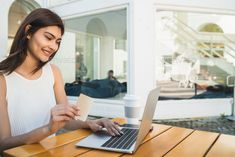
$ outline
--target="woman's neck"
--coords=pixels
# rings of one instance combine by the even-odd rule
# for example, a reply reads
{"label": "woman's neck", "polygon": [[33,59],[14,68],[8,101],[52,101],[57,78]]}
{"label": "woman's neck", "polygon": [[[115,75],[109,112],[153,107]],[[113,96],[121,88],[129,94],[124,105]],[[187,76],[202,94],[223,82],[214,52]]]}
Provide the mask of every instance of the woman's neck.
{"label": "woman's neck", "polygon": [[28,54],[25,59],[23,63],[16,69],[16,72],[20,73],[20,74],[28,76],[33,75],[33,73],[32,73],[37,67],[39,63],[39,61],[34,58],[29,54]]}

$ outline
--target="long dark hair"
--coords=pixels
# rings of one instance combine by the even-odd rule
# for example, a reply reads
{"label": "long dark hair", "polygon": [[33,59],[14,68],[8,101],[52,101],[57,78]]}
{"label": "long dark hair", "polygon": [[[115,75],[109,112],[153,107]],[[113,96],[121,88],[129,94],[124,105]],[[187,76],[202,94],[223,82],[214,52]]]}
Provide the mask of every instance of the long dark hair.
{"label": "long dark hair", "polygon": [[[63,35],[64,31],[64,25],[60,17],[55,13],[47,9],[43,8],[39,8],[31,12],[24,20],[20,26],[16,34],[11,47],[9,55],[6,59],[1,62],[0,63],[0,74],[8,74],[12,73],[15,69],[23,63],[27,55],[27,50],[28,42],[27,35],[32,35],[38,30],[41,28],[49,26],[58,26],[61,30],[61,35]],[[47,62],[40,62],[36,69],[35,69],[31,72],[34,73],[44,66],[45,64],[53,58],[56,53],[52,54]],[[25,32],[25,29],[29,24],[30,26],[27,32]]]}

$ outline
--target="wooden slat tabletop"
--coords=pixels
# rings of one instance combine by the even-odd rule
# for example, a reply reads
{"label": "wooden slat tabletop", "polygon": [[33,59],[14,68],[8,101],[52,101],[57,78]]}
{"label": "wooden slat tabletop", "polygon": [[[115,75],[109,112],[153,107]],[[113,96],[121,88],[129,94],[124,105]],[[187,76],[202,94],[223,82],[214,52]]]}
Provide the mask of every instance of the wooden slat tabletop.
{"label": "wooden slat tabletop", "polygon": [[7,150],[3,152],[7,155],[5,156],[15,156],[24,157],[31,156],[35,154],[40,154],[38,153],[44,152],[48,150],[55,149],[61,146],[65,145],[83,138],[87,136],[91,133],[91,131],[82,129],[79,130],[75,131],[74,131],[57,136],[49,138],[47,138],[43,140],[38,144],[25,145]]}
{"label": "wooden slat tabletop", "polygon": [[172,150],[167,154],[166,153],[166,157],[177,157],[175,156],[184,157],[200,157],[204,156],[207,151],[217,138],[219,135],[218,133],[214,133],[202,131],[194,131],[189,137],[180,143]]}
{"label": "wooden slat tabletop", "polygon": [[129,157],[160,157],[164,156],[169,157],[204,157],[202,156],[211,157],[235,157],[235,136],[221,134],[209,132],[195,130],[164,125],[157,124],[153,124],[153,130],[147,135],[145,139],[137,150],[134,154],[126,154],[92,149],[76,147],[75,145],[78,141],[92,133],[88,130],[82,129],[59,135],[59,136],[48,138],[42,141],[38,144],[26,145],[7,150],[4,152],[4,156],[10,157],[14,156],[21,157],[33,156],[36,157],[70,157],[74,156],[85,157],[116,157],[120,156]]}
{"label": "wooden slat tabletop", "polygon": [[151,140],[140,146],[136,153],[132,155],[123,155],[126,157],[132,157],[130,156],[137,157],[160,157],[162,156],[172,149],[172,148],[183,140],[193,132],[193,130],[189,129],[174,127],[168,130]]}
{"label": "wooden slat tabletop", "polygon": [[210,150],[206,156],[207,157],[235,157],[235,136],[225,135],[224,134],[220,135],[220,136],[216,142]]}

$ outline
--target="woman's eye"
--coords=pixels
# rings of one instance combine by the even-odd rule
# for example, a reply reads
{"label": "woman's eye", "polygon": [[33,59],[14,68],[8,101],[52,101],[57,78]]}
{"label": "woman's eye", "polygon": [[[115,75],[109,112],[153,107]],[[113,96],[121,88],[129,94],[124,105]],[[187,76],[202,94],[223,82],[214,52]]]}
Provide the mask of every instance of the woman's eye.
{"label": "woman's eye", "polygon": [[53,39],[47,36],[45,36],[48,40],[52,40]]}

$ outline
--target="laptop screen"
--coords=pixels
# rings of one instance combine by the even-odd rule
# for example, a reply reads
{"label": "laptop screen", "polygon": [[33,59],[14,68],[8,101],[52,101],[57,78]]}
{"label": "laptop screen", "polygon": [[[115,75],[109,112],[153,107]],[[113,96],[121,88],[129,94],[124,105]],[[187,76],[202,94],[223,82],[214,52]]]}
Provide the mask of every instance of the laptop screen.
{"label": "laptop screen", "polygon": [[161,87],[154,88],[156,89],[151,90],[148,96],[145,108],[142,119],[139,130],[135,147],[135,151],[136,150],[143,140],[148,133],[151,129],[151,125],[154,113],[159,96]]}

